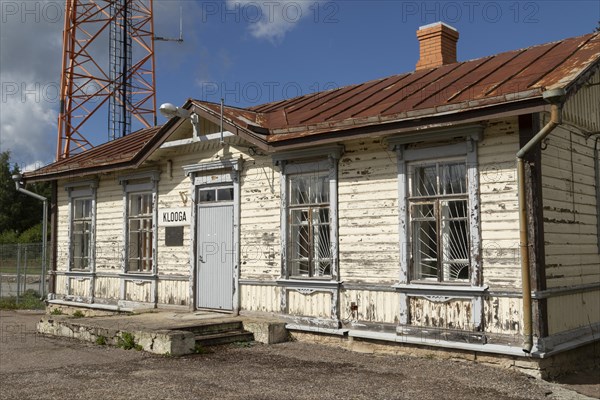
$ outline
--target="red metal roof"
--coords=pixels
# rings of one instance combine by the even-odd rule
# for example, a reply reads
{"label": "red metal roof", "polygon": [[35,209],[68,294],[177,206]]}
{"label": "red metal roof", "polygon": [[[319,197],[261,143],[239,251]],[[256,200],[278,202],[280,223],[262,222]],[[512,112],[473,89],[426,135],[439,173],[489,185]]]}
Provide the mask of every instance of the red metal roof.
{"label": "red metal roof", "polygon": [[[421,118],[442,113],[455,112],[499,105],[511,102],[541,98],[542,92],[547,89],[562,87],[566,88],[591,66],[597,65],[600,57],[600,34],[596,33],[508,52],[469,61],[455,63],[394,76],[286,100],[269,103],[245,109],[225,107],[223,117],[230,122],[245,129],[267,131],[267,142],[277,142],[300,136],[304,136],[363,126],[397,121],[417,117]],[[208,109],[214,113],[219,112],[219,105],[193,99],[195,106]]]}
{"label": "red metal roof", "polygon": [[148,148],[152,146],[160,136],[161,126],[139,130],[131,134],[115,140],[105,143],[83,152],[72,156],[66,159],[58,161],[36,170],[24,174],[25,178],[29,180],[35,180],[40,177],[49,175],[56,176],[75,176],[80,175],[89,170],[111,169],[115,169],[120,166],[125,167],[129,166],[140,158]]}
{"label": "red metal roof", "polygon": [[[540,103],[544,89],[565,88],[568,92],[585,73],[600,66],[600,33],[595,33],[477,59],[388,77],[363,83],[248,108],[224,107],[224,122],[236,129],[238,133],[258,141],[261,146],[298,138],[364,127],[379,127],[385,124],[457,113],[539,99]],[[173,118],[164,126],[145,129],[26,174],[27,179],[46,179],[50,176],[78,175],[86,171],[125,168],[142,162],[165,138],[177,118]],[[215,118],[220,116],[220,104],[190,99],[183,107],[193,106]]]}

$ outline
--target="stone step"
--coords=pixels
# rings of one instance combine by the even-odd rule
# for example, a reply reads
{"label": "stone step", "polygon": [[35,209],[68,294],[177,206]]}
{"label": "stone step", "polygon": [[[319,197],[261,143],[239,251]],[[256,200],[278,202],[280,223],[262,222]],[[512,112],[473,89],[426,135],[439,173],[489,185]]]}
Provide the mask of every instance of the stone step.
{"label": "stone step", "polygon": [[181,330],[191,332],[198,336],[201,335],[209,335],[232,331],[243,330],[243,325],[242,321],[236,320],[230,321],[225,321],[209,323],[205,324],[188,326],[180,327],[175,328],[175,330]]}
{"label": "stone step", "polygon": [[239,330],[234,330],[230,331],[211,334],[204,334],[195,336],[195,341],[197,345],[205,346],[209,346],[226,344],[238,342],[248,342],[254,340],[253,334],[250,332],[241,329]]}

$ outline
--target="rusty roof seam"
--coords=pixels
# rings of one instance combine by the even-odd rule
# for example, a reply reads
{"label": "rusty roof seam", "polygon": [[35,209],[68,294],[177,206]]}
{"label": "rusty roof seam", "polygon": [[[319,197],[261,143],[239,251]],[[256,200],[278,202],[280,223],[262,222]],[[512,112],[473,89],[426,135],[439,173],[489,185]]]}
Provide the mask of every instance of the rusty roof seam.
{"label": "rusty roof seam", "polygon": [[[536,62],[540,58],[534,59],[521,69],[512,74],[511,74],[504,79],[494,85],[491,86],[490,89],[483,93],[487,96],[518,75],[519,75]],[[511,61],[516,59],[527,52],[529,49],[525,49],[522,51],[517,53]],[[548,53],[554,47],[550,47],[547,51],[543,53],[541,57]]]}
{"label": "rusty roof seam", "polygon": [[[397,101],[393,104],[381,111],[381,114],[383,114],[387,111],[393,108],[398,104],[399,104],[410,97],[419,92],[423,91],[426,87],[430,86],[436,82],[439,82],[446,75],[459,68],[463,63],[457,63],[449,65],[453,68],[446,74],[441,74],[435,79],[430,82],[425,82],[425,86],[420,87],[416,88],[413,92],[408,94],[402,98]],[[430,72],[436,72],[440,70],[437,68]],[[418,80],[414,82],[407,86],[407,87],[416,83]]]}
{"label": "rusty roof seam", "polygon": [[[384,93],[392,87],[399,84],[402,84],[404,80],[414,75],[408,72],[407,74],[400,75],[400,79],[398,81],[391,84],[383,88],[381,92],[377,92],[370,96],[369,99],[377,95],[377,94]],[[372,105],[367,105],[359,108],[351,114],[350,113],[350,118],[354,118],[358,115],[364,112],[368,109],[372,107]],[[401,85],[399,87],[392,90],[381,98],[380,102],[386,100],[394,94],[403,89]],[[357,107],[360,104],[356,104]]]}
{"label": "rusty roof seam", "polygon": [[[433,92],[428,96],[424,96],[421,100],[414,104],[413,107],[417,107],[436,95],[442,92],[446,89],[452,86],[459,78],[457,78],[451,81],[446,85],[441,87],[437,90]],[[445,74],[435,81],[438,82],[452,73],[456,71],[467,64],[463,62],[459,62],[461,63],[456,63],[456,68],[454,68],[446,74]],[[478,67],[481,63],[476,65],[473,69],[468,72],[470,72]],[[482,63],[484,62],[486,61],[482,61]]]}
{"label": "rusty roof seam", "polygon": [[[460,90],[446,100],[446,103],[450,103],[451,101],[467,91],[467,90],[471,89],[476,86],[476,84],[482,81],[486,78],[493,74],[496,70],[505,65],[516,57],[515,55],[504,62],[497,68],[491,70],[491,71],[477,79]],[[498,55],[491,57],[484,62],[478,65],[472,70],[469,72],[471,73],[485,65],[493,60],[497,60]],[[517,55],[522,53],[517,52]],[[509,52],[503,54],[509,54]]]}
{"label": "rusty roof seam", "polygon": [[[335,99],[339,98],[343,96],[349,96],[354,90],[358,90],[359,94],[361,92],[360,88],[368,83],[361,85],[357,85],[343,92],[341,92],[337,95],[330,99],[321,103],[322,104],[327,104],[331,101]],[[341,103],[334,103],[328,106],[324,106],[326,108],[317,114],[323,114],[328,111],[337,106]],[[316,116],[312,114],[299,121],[299,123],[305,123],[309,121]],[[370,87],[376,86],[379,82],[375,82],[374,84],[370,85]],[[312,111],[318,107],[313,107],[309,109]],[[368,90],[367,88],[363,90]],[[342,100],[345,101],[347,100]]]}
{"label": "rusty roof seam", "polygon": [[581,44],[574,50],[565,58],[555,66],[551,69],[549,69],[544,73],[537,80],[533,81],[526,87],[530,87],[532,86],[536,83],[542,80],[550,73],[556,69],[562,64],[563,64],[569,59],[577,52],[580,50],[597,36],[600,36],[600,34],[595,34],[597,35],[593,35],[587,40],[582,44]]}
{"label": "rusty roof seam", "polygon": [[424,78],[435,71],[435,69],[431,69],[421,76],[418,76],[416,72],[410,73],[406,75],[406,78],[414,77],[417,76],[417,79],[412,80],[406,84],[403,78],[401,81],[403,85],[397,88],[389,93],[381,99],[380,99],[378,104],[369,104],[364,107],[353,114],[351,118],[355,118],[357,115],[365,113],[367,109],[368,110],[376,106],[382,104],[386,100],[390,98],[394,95],[403,91],[407,87]]}
{"label": "rusty roof seam", "polygon": [[[336,112],[325,119],[326,121],[330,120],[339,115],[345,112],[376,95],[387,89],[387,88],[395,85],[404,79],[408,75],[396,75],[396,81],[392,83],[387,82],[386,83],[387,79],[382,80],[377,83],[382,83],[386,86],[380,90],[374,90],[368,95],[362,99],[358,99],[353,103],[351,103],[347,106],[341,109],[340,111]],[[338,103],[334,106],[329,108],[330,110],[340,105]]]}

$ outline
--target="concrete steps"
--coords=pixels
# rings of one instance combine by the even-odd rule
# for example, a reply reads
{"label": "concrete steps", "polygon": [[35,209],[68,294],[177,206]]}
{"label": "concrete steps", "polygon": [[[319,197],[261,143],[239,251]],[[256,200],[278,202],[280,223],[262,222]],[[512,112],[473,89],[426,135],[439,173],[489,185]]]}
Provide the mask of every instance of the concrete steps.
{"label": "concrete steps", "polygon": [[242,321],[233,320],[233,321],[216,322],[212,323],[177,328],[177,330],[183,330],[194,333],[195,344],[203,347],[226,344],[240,342],[249,342],[254,340],[254,336],[253,333],[245,330]]}
{"label": "concrete steps", "polygon": [[[135,314],[114,314],[82,318],[74,318],[70,315],[73,310],[66,315],[45,315],[37,325],[37,331],[42,334],[76,339],[101,345],[102,344],[117,346],[125,333],[133,336],[135,342],[141,349],[150,353],[177,356],[198,352],[201,347],[230,343],[254,341],[261,343],[270,344],[285,342],[290,338],[284,321],[273,319],[225,316],[219,314],[175,313],[166,311]],[[76,310],[83,309],[79,306]]]}

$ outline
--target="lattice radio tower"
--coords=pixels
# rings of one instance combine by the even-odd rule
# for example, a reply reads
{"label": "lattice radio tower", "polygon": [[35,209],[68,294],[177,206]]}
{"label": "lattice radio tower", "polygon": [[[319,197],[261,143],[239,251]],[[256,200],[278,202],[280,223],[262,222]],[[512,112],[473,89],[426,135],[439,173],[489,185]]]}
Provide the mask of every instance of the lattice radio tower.
{"label": "lattice radio tower", "polygon": [[94,142],[98,143],[103,132],[84,132],[83,127],[93,121],[97,122],[108,110],[108,141],[131,133],[132,117],[144,127],[156,126],[156,113],[153,8],[152,0],[66,0],[65,21],[63,36],[63,56],[60,111],[58,125],[57,160],[63,159],[92,147]]}

